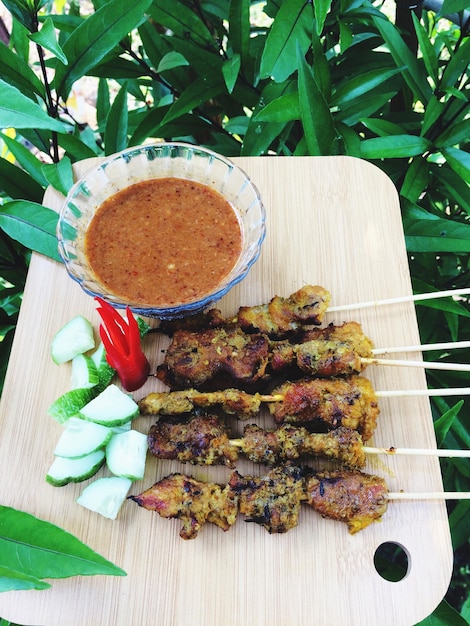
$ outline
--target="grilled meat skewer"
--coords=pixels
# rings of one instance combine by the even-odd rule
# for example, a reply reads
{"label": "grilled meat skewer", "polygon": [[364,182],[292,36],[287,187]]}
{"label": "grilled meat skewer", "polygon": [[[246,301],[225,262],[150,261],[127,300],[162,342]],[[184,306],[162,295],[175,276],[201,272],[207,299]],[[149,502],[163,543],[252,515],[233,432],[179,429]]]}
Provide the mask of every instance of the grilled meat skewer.
{"label": "grilled meat skewer", "polygon": [[264,430],[255,424],[247,425],[244,430],[243,438],[230,441],[226,428],[217,416],[195,416],[187,422],[177,423],[161,421],[151,427],[148,436],[148,445],[150,453],[160,459],[177,460],[186,463],[205,465],[225,465],[233,468],[240,450],[250,461],[271,465],[281,462],[297,460],[306,456],[319,456],[338,461],[350,468],[364,468],[366,460],[362,439],[357,431],[342,427],[326,433],[309,433],[305,428],[285,425],[276,430]]}
{"label": "grilled meat skewer", "polygon": [[226,531],[235,523],[238,511],[242,513],[248,521],[259,524],[271,533],[283,533],[297,525],[302,501],[309,505],[325,517],[346,523],[351,534],[355,533],[382,517],[387,510],[388,498],[387,486],[382,478],[361,472],[341,470],[330,472],[316,472],[293,465],[272,468],[265,476],[242,476],[237,471],[233,472],[227,485],[202,482],[179,473],[171,474],[140,494],[128,497],[142,507],[156,512],[163,517],[184,520],[180,535],[183,539],[194,539],[204,522],[212,522]]}

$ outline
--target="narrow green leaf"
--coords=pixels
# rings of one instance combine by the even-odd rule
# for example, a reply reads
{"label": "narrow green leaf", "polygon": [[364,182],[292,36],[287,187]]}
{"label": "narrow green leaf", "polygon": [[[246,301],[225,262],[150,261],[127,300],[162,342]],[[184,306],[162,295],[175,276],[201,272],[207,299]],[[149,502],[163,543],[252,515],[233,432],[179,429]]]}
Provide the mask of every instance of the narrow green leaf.
{"label": "narrow green leaf", "polygon": [[35,28],[35,12],[33,7],[28,0],[2,0],[3,3],[8,10],[19,22],[22,25],[30,32]]}
{"label": "narrow green leaf", "polygon": [[417,99],[426,104],[433,93],[427,79],[427,75],[422,70],[416,58],[412,53],[400,34],[398,29],[387,19],[372,16],[372,19],[388,47],[397,67],[404,68],[402,72],[404,78],[409,87]]}
{"label": "narrow green leaf", "polygon": [[[467,543],[469,538],[468,527],[468,522],[470,511],[470,500],[466,500],[458,503],[449,516],[449,521],[451,529],[452,543],[454,550],[455,550]],[[466,616],[470,618],[470,613]],[[468,608],[470,609],[470,603]]]}
{"label": "narrow green leaf", "polygon": [[364,118],[366,119],[361,119],[361,123],[367,128],[379,136],[396,135],[401,135],[405,134],[404,128],[401,126],[395,123],[382,118]]}
{"label": "narrow green leaf", "polygon": [[124,571],[91,549],[74,536],[54,524],[41,520],[27,513],[8,507],[0,505],[0,552],[4,566],[25,574],[39,578],[64,578],[77,575],[95,575],[100,574],[121,576],[126,575]]}
{"label": "narrow green leaf", "polygon": [[432,166],[432,173],[436,178],[440,188],[444,187],[443,193],[449,197],[454,204],[458,205],[470,215],[470,196],[468,188],[468,182],[464,180],[453,171],[447,163],[441,166]]}
{"label": "narrow green leaf", "polygon": [[195,10],[190,8],[179,0],[174,0],[170,3],[166,0],[153,0],[148,12],[156,22],[168,28],[179,37],[185,38],[189,38],[199,45],[204,46],[212,45],[214,43],[212,35],[208,28]]}
{"label": "narrow green leaf", "polygon": [[58,218],[58,213],[37,203],[20,200],[14,200],[3,205],[0,209],[0,227],[12,238],[32,250],[43,254],[56,260],[61,260],[57,249],[56,227]]}
{"label": "narrow green leaf", "polygon": [[28,95],[30,91],[37,94],[43,99],[45,95],[45,90],[43,85],[29,65],[17,54],[6,45],[0,45],[0,73],[5,80],[19,89],[23,94]]}
{"label": "narrow green leaf", "polygon": [[310,156],[331,154],[332,146],[336,136],[333,120],[328,104],[319,89],[312,72],[301,52],[300,45],[297,49],[299,101],[301,114],[301,119]]}
{"label": "narrow green leaf", "polygon": [[413,135],[394,135],[374,138],[364,140],[361,144],[361,157],[367,159],[400,158],[420,155],[427,151],[431,145],[429,141],[425,138]]}
{"label": "narrow green leaf", "polygon": [[298,92],[292,92],[281,96],[268,103],[265,107],[261,108],[253,117],[254,121],[273,122],[285,122],[297,120],[301,119],[301,112]]}
{"label": "narrow green leaf", "polygon": [[399,193],[413,202],[417,202],[420,196],[427,186],[429,179],[429,166],[426,159],[419,156],[412,160],[412,161],[406,172],[403,184]]}
{"label": "narrow green leaf", "polygon": [[[449,92],[451,88],[456,87],[458,82],[462,76],[464,76],[470,61],[470,38],[467,38],[458,49],[450,58],[442,76],[441,88]],[[460,93],[458,87],[456,92]]]}
{"label": "narrow green leaf", "polygon": [[157,70],[158,73],[178,67],[185,66],[189,65],[189,64],[185,57],[181,54],[175,51],[171,51],[163,56],[161,60],[158,65]]}
{"label": "narrow green leaf", "polygon": [[323,44],[319,36],[314,31],[312,34],[312,43],[313,61],[312,68],[314,77],[319,89],[324,95],[326,100],[329,102],[331,94],[332,83],[331,72],[327,57],[323,49]]}
{"label": "narrow green leaf", "polygon": [[50,164],[43,164],[43,173],[48,183],[55,189],[66,196],[68,193],[74,182],[72,164],[68,157],[63,157],[58,163]]}
{"label": "narrow green leaf", "polygon": [[468,183],[470,180],[470,153],[456,148],[449,147],[442,151],[442,153],[446,159],[447,162],[450,166],[462,179]]}
{"label": "narrow green leaf", "polygon": [[217,74],[209,74],[198,79],[185,90],[171,107],[163,119],[162,124],[165,124],[177,118],[199,106],[205,102],[224,92],[226,88],[221,76]]}
{"label": "narrow green leaf", "polygon": [[435,141],[436,146],[440,148],[448,147],[452,147],[462,143],[467,143],[470,137],[470,117],[452,125],[449,125],[439,137]]}
{"label": "narrow green leaf", "polygon": [[44,190],[42,186],[21,168],[11,163],[5,159],[0,158],[0,189],[10,197],[14,199],[23,199],[35,202],[40,202],[44,194]]}
{"label": "narrow green leaf", "polygon": [[439,64],[437,54],[427,33],[414,11],[411,11],[412,18],[420,49],[422,54],[424,63],[429,75],[436,86],[438,82],[438,78]]}
{"label": "narrow green leaf", "polygon": [[44,187],[47,186],[47,182],[42,173],[42,168],[43,164],[22,142],[10,137],[4,133],[0,133],[1,138],[19,165],[40,185]]}
{"label": "narrow green leaf", "polygon": [[41,106],[24,95],[15,87],[0,79],[0,128],[33,129],[46,129],[61,132],[66,132],[66,126],[57,120],[51,118]]}
{"label": "narrow green leaf", "polygon": [[67,65],[67,58],[57,40],[54,24],[51,17],[47,17],[42,26],[40,31],[30,34],[30,38],[33,42],[49,51],[63,63]]}
{"label": "narrow green leaf", "polygon": [[425,111],[424,117],[420,134],[424,137],[428,131],[429,131],[442,115],[445,109],[445,103],[440,101],[434,94],[428,102]]}
{"label": "narrow green leaf", "polygon": [[[29,590],[33,589],[38,590],[46,589],[52,587],[49,583],[42,581],[34,576],[27,575],[0,564],[0,593],[3,592],[17,590]],[[2,621],[0,621],[0,626],[2,626]]]}
{"label": "narrow green leaf", "polygon": [[115,98],[112,104],[107,117],[105,129],[105,154],[109,155],[119,151],[127,147],[128,137],[128,120],[129,116],[127,102],[128,91],[127,88],[127,83],[124,83]]}
{"label": "narrow green leaf", "polygon": [[231,58],[224,62],[222,68],[222,72],[228,92],[231,94],[234,88],[237,81],[241,66],[241,58],[239,54],[234,54]]}
{"label": "narrow green leaf", "polygon": [[313,13],[312,5],[305,0],[285,0],[281,6],[270,29],[261,59],[260,74],[262,79],[271,77],[276,82],[282,82],[297,70],[296,51],[298,46],[303,56],[311,44],[312,35]]}
{"label": "narrow green leaf", "polygon": [[[66,152],[66,153],[73,162],[98,156],[98,148],[96,145],[96,139],[92,131],[87,127],[76,136],[68,134],[58,134],[59,144]],[[85,141],[88,132],[91,135],[92,141]]]}
{"label": "narrow green leaf", "polygon": [[65,101],[73,84],[95,66],[131,31],[136,27],[143,18],[152,0],[135,0],[130,4],[125,0],[111,0],[95,13],[89,16],[80,26],[75,29],[63,45],[63,50],[68,60],[68,66],[60,62],[57,66],[54,82],[55,89]]}
{"label": "narrow green leaf", "polygon": [[405,235],[407,250],[411,252],[442,252],[465,253],[470,252],[470,225],[451,221],[447,219],[438,218],[433,220],[411,219],[404,219]]}
{"label": "narrow green leaf", "polygon": [[461,400],[438,419],[434,422],[434,426],[435,430],[438,447],[441,447],[446,436],[448,432],[451,428],[454,422],[454,421],[463,405],[465,401]]}
{"label": "narrow green leaf", "polygon": [[316,32],[318,36],[322,33],[325,20],[332,3],[332,0],[313,0],[315,14]]}
{"label": "narrow green leaf", "polygon": [[330,104],[343,107],[349,101],[353,101],[357,98],[369,92],[378,86],[388,81],[394,76],[400,73],[403,68],[399,68],[390,70],[381,69],[366,72],[354,77],[349,77],[342,83],[338,87],[334,93]]}
{"label": "narrow green leaf", "polygon": [[469,9],[468,0],[444,0],[444,1],[438,13],[439,16],[444,16],[449,14],[456,13]]}
{"label": "narrow green leaf", "polygon": [[249,55],[250,43],[250,0],[231,0],[229,10],[229,30],[230,40],[234,53],[239,54],[243,65],[246,63]]}

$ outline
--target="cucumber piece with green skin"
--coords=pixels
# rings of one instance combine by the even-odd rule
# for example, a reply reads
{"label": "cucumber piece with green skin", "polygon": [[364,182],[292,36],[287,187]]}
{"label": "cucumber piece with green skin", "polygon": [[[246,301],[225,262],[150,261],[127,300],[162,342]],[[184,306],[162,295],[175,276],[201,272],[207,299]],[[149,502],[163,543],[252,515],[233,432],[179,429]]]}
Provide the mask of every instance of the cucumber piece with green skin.
{"label": "cucumber piece with green skin", "polygon": [[77,500],[77,503],[94,512],[96,512],[112,520],[116,519],[118,513],[123,503],[132,484],[131,480],[127,478],[114,476],[100,478],[94,481],[87,486]]}
{"label": "cucumber piece with green skin", "polygon": [[46,476],[46,481],[54,486],[63,486],[72,482],[81,482],[95,475],[105,461],[105,454],[104,450],[99,450],[84,457],[77,459],[73,459],[60,457],[56,457],[51,466]]}
{"label": "cucumber piece with green skin", "polygon": [[79,411],[79,416],[87,420],[106,426],[119,426],[133,419],[139,412],[139,407],[131,397],[125,393],[115,385],[111,384],[98,395],[94,398]]}
{"label": "cucumber piece with green skin", "polygon": [[65,324],[55,335],[52,340],[51,347],[51,356],[53,361],[57,364],[61,364],[71,360],[78,354],[82,354],[95,347],[95,342],[93,328],[89,320],[80,315],[78,315]]}
{"label": "cucumber piece with green skin", "polygon": [[77,415],[81,409],[89,403],[97,394],[96,387],[90,388],[83,388],[71,390],[66,392],[54,401],[48,408],[48,414],[62,424],[72,417]]}
{"label": "cucumber piece with green skin", "polygon": [[146,435],[135,430],[128,431],[113,435],[106,447],[106,461],[108,468],[114,475],[128,478],[134,481],[142,479],[144,475],[146,458],[148,445]]}
{"label": "cucumber piece with green skin", "polygon": [[76,417],[72,417],[65,423],[65,428],[56,445],[54,452],[55,456],[69,458],[81,458],[103,448],[104,449],[114,435],[113,429],[103,426]]}
{"label": "cucumber piece with green skin", "polygon": [[91,388],[98,384],[99,380],[99,376],[97,368],[93,360],[89,356],[82,354],[77,354],[72,360],[71,383],[71,389],[84,388]]}
{"label": "cucumber piece with green skin", "polygon": [[98,386],[100,391],[104,390],[111,382],[116,374],[116,370],[107,362],[106,356],[106,352],[104,346],[101,341],[96,351],[91,355],[91,358],[95,364],[98,374]]}

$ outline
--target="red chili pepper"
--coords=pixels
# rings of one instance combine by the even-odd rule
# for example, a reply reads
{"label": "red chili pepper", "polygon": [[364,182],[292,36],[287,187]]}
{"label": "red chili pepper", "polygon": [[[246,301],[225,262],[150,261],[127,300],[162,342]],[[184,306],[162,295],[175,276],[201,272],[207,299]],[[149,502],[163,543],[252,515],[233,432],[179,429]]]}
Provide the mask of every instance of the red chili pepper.
{"label": "red chili pepper", "polygon": [[106,350],[106,359],[110,366],[116,370],[123,386],[128,391],[133,391],[141,387],[146,381],[150,371],[150,365],[142,350],[140,334],[138,324],[129,307],[126,308],[127,323],[114,307],[99,297],[94,298],[101,305],[97,310],[103,322],[99,329],[100,336]]}

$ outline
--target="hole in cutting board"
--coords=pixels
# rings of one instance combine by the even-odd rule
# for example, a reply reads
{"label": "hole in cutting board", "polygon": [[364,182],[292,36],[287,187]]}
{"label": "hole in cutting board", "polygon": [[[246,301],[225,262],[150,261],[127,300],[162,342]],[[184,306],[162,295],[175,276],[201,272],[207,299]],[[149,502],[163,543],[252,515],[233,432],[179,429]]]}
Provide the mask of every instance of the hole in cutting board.
{"label": "hole in cutting board", "polygon": [[376,550],[374,556],[374,566],[379,575],[384,579],[390,582],[398,582],[404,579],[408,575],[410,563],[409,554],[403,546],[394,542],[384,542]]}

